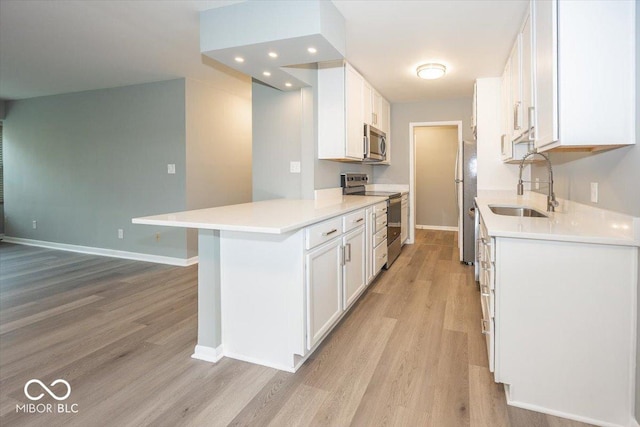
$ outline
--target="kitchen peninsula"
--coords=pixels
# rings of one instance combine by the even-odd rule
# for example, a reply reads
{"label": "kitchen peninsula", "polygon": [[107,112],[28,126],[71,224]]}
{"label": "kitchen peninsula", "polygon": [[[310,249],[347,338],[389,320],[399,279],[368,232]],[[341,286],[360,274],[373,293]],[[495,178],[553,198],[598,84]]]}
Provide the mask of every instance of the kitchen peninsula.
{"label": "kitchen peninsula", "polygon": [[386,197],[336,195],[331,197],[312,200],[281,199],[135,218],[132,223],[198,229],[199,262],[198,271],[198,337],[193,358],[214,362],[225,356],[291,372],[295,372],[361,294],[384,263],[387,254],[374,254],[372,249],[376,218],[386,226]]}

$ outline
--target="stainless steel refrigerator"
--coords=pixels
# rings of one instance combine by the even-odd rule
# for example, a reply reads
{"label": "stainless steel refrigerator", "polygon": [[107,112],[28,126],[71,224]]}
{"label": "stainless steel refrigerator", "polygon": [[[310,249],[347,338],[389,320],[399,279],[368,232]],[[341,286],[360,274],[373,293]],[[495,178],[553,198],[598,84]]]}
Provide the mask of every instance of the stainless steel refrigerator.
{"label": "stainless steel refrigerator", "polygon": [[474,199],[477,194],[477,145],[475,140],[473,141],[463,141],[462,146],[462,154],[459,150],[456,157],[455,174],[454,178],[458,211],[458,226],[459,234],[458,239],[460,251],[460,261],[469,264],[474,264],[475,258],[474,212],[475,214]]}

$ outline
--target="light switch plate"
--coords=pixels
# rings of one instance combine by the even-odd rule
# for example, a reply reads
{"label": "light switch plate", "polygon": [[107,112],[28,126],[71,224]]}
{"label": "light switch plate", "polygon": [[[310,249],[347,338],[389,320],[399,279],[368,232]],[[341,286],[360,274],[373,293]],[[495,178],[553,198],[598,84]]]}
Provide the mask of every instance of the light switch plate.
{"label": "light switch plate", "polygon": [[176,173],[176,169],[175,164],[168,164],[167,167],[167,173],[170,174],[174,174]]}
{"label": "light switch plate", "polygon": [[290,164],[290,172],[293,173],[301,173],[301,163],[298,161],[291,161]]}
{"label": "light switch plate", "polygon": [[598,183],[596,182],[592,182],[590,185],[590,198],[592,203],[598,203]]}

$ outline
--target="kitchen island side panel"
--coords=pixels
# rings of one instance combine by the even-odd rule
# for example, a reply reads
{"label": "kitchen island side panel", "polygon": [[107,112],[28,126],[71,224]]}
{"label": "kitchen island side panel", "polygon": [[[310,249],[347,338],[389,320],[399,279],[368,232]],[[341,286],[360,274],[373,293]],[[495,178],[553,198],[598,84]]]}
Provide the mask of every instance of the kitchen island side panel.
{"label": "kitchen island side panel", "polygon": [[298,359],[295,355],[304,356],[305,324],[304,267],[303,230],[278,235],[227,231],[221,231],[220,247],[222,319],[222,340],[225,356],[260,364],[291,372],[295,371]]}

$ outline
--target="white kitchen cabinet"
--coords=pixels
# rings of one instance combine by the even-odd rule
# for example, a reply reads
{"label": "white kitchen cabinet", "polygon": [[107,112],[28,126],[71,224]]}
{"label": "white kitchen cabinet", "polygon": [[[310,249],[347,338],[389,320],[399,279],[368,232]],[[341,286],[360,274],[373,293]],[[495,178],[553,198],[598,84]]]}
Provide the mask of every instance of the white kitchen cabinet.
{"label": "white kitchen cabinet", "polygon": [[336,323],[344,311],[348,309],[364,290],[367,284],[367,258],[371,251],[366,248],[366,209],[361,209],[338,217],[332,218],[305,228],[306,252],[305,259],[307,306],[307,350],[312,349]]}
{"label": "white kitchen cabinet", "polygon": [[402,197],[401,202],[401,243],[404,245],[408,237],[409,221],[408,195],[404,194]]}
{"label": "white kitchen cabinet", "polygon": [[342,301],[342,278],[343,274],[342,255],[342,239],[334,239],[333,241],[311,251],[305,257],[306,272],[307,314],[307,349],[313,348],[333,325],[341,315],[343,306]]}
{"label": "white kitchen cabinet", "polygon": [[480,217],[478,252],[482,316],[482,331],[486,339],[490,370],[494,372],[495,382],[504,383],[508,404],[600,425],[629,425],[631,418],[635,352],[635,311],[638,252],[637,247],[602,244],[491,236]]}
{"label": "white kitchen cabinet", "polygon": [[360,226],[343,237],[343,259],[344,269],[343,282],[344,308],[347,310],[364,290],[367,284],[366,269],[366,247],[365,226]]}
{"label": "white kitchen cabinet", "polygon": [[372,274],[374,278],[381,270],[387,262],[387,254],[388,250],[387,243],[387,209],[388,211],[387,202],[380,202],[373,206],[373,227],[372,231],[374,235],[371,255],[372,269]]}
{"label": "white kitchen cabinet", "polygon": [[635,31],[636,1],[532,1],[534,61],[535,144],[538,151],[555,150],[587,150],[591,151],[635,144],[635,122],[637,113],[635,109]]}
{"label": "white kitchen cabinet", "polygon": [[363,116],[364,112],[363,95],[363,84],[364,80],[357,71],[347,63],[326,64],[318,68],[318,159],[324,159],[359,162],[364,159],[364,141]]}
{"label": "white kitchen cabinet", "polygon": [[371,164],[390,164],[390,105],[352,66],[347,63],[341,61],[321,64],[318,69],[318,159],[324,159],[351,162],[361,162],[364,158],[364,125],[368,124],[384,132],[387,136],[387,157],[386,161]]}

